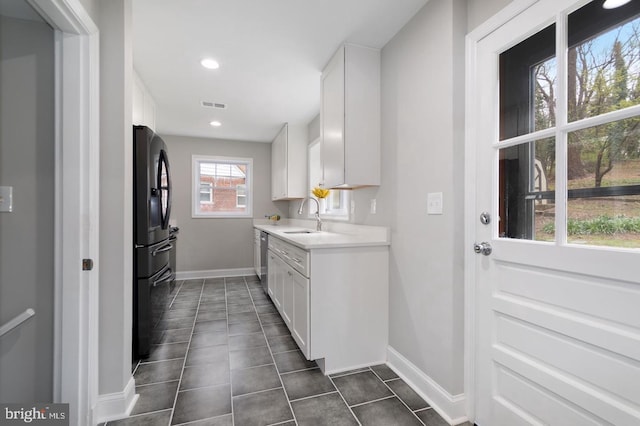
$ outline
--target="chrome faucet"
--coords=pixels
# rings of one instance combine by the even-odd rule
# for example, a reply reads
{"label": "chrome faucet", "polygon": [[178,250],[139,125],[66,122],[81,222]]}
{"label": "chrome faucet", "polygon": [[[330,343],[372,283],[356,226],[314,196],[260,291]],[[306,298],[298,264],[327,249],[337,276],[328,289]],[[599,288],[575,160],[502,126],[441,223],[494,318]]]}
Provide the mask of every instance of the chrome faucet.
{"label": "chrome faucet", "polygon": [[312,197],[308,197],[304,199],[303,200],[299,208],[298,213],[300,216],[303,212],[303,209],[306,201],[311,200],[315,202],[317,207],[317,209],[314,215],[316,219],[316,230],[318,231],[322,231],[322,223],[319,212],[319,204],[318,200]]}

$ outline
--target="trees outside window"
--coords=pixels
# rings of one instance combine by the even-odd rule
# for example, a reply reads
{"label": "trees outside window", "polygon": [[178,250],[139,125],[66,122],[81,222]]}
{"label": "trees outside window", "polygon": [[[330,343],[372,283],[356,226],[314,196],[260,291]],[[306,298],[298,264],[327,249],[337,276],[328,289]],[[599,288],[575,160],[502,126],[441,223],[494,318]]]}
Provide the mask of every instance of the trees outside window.
{"label": "trees outside window", "polygon": [[[556,25],[550,25],[500,55],[500,140],[506,147],[500,149],[499,193],[500,233],[502,237],[554,241],[566,237],[568,242],[625,247],[640,247],[640,2],[632,2],[618,9],[606,10],[594,1],[569,14],[566,29],[567,50],[560,55],[556,51]],[[555,235],[556,202],[558,196],[566,198],[566,235]],[[560,181],[567,190],[562,194],[555,194]],[[558,170],[565,172],[564,176],[557,176]],[[555,162],[562,157],[562,166]]]}

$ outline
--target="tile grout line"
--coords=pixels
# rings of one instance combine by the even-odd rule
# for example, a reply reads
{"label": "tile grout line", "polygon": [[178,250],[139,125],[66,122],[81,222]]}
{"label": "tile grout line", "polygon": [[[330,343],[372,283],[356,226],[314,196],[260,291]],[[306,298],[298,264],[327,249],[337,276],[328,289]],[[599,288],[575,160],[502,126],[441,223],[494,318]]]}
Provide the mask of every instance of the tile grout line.
{"label": "tile grout line", "polygon": [[154,385],[170,383],[173,382],[178,381],[178,379],[173,379],[171,380],[165,380],[157,382],[146,383],[144,384],[136,385],[136,387],[142,387]]}
{"label": "tile grout line", "polygon": [[373,400],[363,402],[355,404],[350,407],[355,408],[366,405],[382,401],[389,399],[395,398],[397,396],[393,394],[385,397],[378,398]]}
{"label": "tile grout line", "polygon": [[[411,413],[420,423],[424,425],[424,424],[421,419],[417,416],[414,410],[412,410],[396,392],[372,369],[373,372],[381,381],[403,405],[408,409]],[[429,405],[428,402],[427,405]]]}
{"label": "tile grout line", "polygon": [[369,371],[371,371],[371,367],[363,367],[363,368],[355,370],[356,371],[347,371],[342,373],[338,373],[330,374],[331,378],[339,378],[353,375]]}
{"label": "tile grout line", "polygon": [[[227,362],[229,367],[229,389],[230,395],[231,415],[231,419],[232,425],[235,425],[235,413],[233,401],[233,389],[232,376],[230,348],[228,344],[228,348],[227,352],[228,356]],[[225,294],[224,298],[225,302],[226,320],[227,342],[229,343],[230,334],[229,313],[228,306],[229,308],[228,298],[227,283],[227,279],[223,277],[224,288]]]}
{"label": "tile grout line", "polygon": [[[191,334],[189,338],[181,372],[180,373],[180,377],[178,383],[169,421],[169,425],[172,424],[176,406],[182,380],[188,356],[194,329],[196,324],[196,321],[199,310],[200,301],[202,298],[202,294],[204,290],[204,278],[201,285],[200,296],[198,300],[198,304],[196,310],[196,315],[193,321]],[[178,292],[175,296],[177,297]],[[180,289],[182,289],[182,285]]]}
{"label": "tile grout line", "polygon": [[195,420],[187,422],[174,425],[172,426],[186,426],[191,425],[202,422],[203,421],[211,420],[219,418],[222,418],[229,415],[230,414],[224,414],[216,416]]}
{"label": "tile grout line", "polygon": [[182,280],[178,289],[177,289],[175,294],[169,305],[169,310],[170,310],[174,303],[177,296],[182,289],[182,288],[184,285],[185,280]]}
{"label": "tile grout line", "polygon": [[[280,373],[281,376],[289,375],[291,374],[300,372],[305,371],[316,370],[316,369],[320,370],[320,368],[318,365],[317,367],[313,367],[305,369],[297,370],[289,371],[291,372]],[[284,353],[286,352],[281,352]],[[280,354],[279,352],[278,354]]]}
{"label": "tile grout line", "polygon": [[362,424],[353,411],[342,394],[339,388],[335,385],[333,377],[327,376],[336,390],[338,394],[342,400],[345,404],[351,414],[358,424],[358,425],[362,426]]}
{"label": "tile grout line", "polygon": [[[268,350],[276,370],[277,376],[278,374],[278,379],[282,387],[288,405],[292,414],[294,422],[296,426],[299,424],[297,420],[287,392],[281,377],[280,371],[276,363],[275,358],[270,346],[261,320],[259,314],[258,316],[256,310],[256,315],[261,329],[267,343],[267,348]],[[256,306],[254,300],[253,294],[249,290],[249,294],[255,311]],[[247,287],[248,290],[248,284]]]}
{"label": "tile grout line", "polygon": [[[174,357],[176,358],[171,358],[156,360],[147,361],[143,362],[139,362],[139,365],[151,365],[156,364],[161,362],[172,361],[173,361],[184,358],[185,357]],[[180,342],[182,344],[187,342]]]}
{"label": "tile grout line", "polygon": [[330,395],[338,392],[336,391],[338,390],[333,390],[335,391],[331,391],[318,394],[311,395],[295,399],[291,400],[291,402],[295,402],[302,401],[319,397]]}
{"label": "tile grout line", "polygon": [[[179,292],[184,284],[184,281],[181,281],[179,287],[170,304],[169,305],[169,310],[172,305]],[[135,367],[132,372],[132,377],[134,377],[136,372],[142,363],[141,360],[138,360]],[[149,384],[144,384],[146,385],[138,385],[135,387],[140,386],[145,386]],[[107,426],[108,422],[107,423],[106,421],[104,426]],[[166,331],[167,330],[163,330],[163,335]],[[159,410],[162,411],[166,411],[164,410]],[[168,382],[170,381],[165,381]]]}
{"label": "tile grout line", "polygon": [[251,395],[254,395],[271,391],[283,388],[280,386],[277,387],[269,388],[270,389],[265,389],[257,391],[245,393],[243,394],[235,395],[235,397],[243,397]]}

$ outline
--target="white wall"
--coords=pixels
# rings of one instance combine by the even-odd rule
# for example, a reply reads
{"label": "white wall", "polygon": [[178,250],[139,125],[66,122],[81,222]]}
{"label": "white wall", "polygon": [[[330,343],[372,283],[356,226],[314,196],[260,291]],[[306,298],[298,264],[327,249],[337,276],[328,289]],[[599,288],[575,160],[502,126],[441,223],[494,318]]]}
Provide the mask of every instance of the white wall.
{"label": "white wall", "polygon": [[467,18],[467,24],[468,32],[471,31],[505,7],[512,1],[510,0],[467,0],[468,9]]}
{"label": "white wall", "polygon": [[[351,222],[391,227],[392,239],[390,258],[390,345],[453,396],[464,392],[464,359],[463,255],[464,76],[464,40],[467,24],[465,1],[431,0],[382,50],[381,70],[382,102],[382,183],[380,187],[351,191],[356,207]],[[444,192],[444,214],[430,216],[426,214],[427,192]],[[377,201],[377,215],[369,214],[370,201],[374,197]]]}
{"label": "white wall", "polygon": [[131,93],[133,68],[132,64],[131,29],[131,0],[110,0],[99,2],[100,55],[100,90],[101,96],[100,111],[100,181],[100,323],[99,394],[121,392],[131,377],[132,277],[132,159],[132,104]]}
{"label": "white wall", "polygon": [[99,10],[99,6],[98,4],[99,0],[80,0],[80,2],[85,10],[87,12],[94,22],[94,23],[98,23]]}
{"label": "white wall", "polygon": [[[432,0],[382,49],[382,186],[376,191],[354,192],[356,203],[356,221],[367,224],[386,224],[392,231],[390,278],[390,345],[451,394],[463,393],[463,220],[464,72],[464,38],[466,23],[464,3],[444,0]],[[428,192],[442,192],[444,197],[444,215],[426,215],[426,200]],[[369,198],[377,198],[378,215],[368,215]]]}
{"label": "white wall", "polygon": [[[464,216],[464,38],[468,28],[473,29],[507,5],[509,0],[430,0],[402,30],[382,49],[382,186],[351,191],[356,211],[350,222],[361,224],[389,226],[392,232],[390,259],[390,345],[453,396],[464,393],[464,297],[463,290]],[[427,192],[444,192],[444,215],[426,215]],[[376,198],[377,214],[369,214],[370,200]],[[291,218],[296,216],[297,204],[292,201],[290,209]],[[310,136],[315,125],[311,122]]]}
{"label": "white wall", "polygon": [[45,23],[0,17],[0,167],[0,186],[13,186],[14,209],[12,213],[0,212],[0,325],[29,308],[36,310],[36,316],[18,328],[0,338],[0,402],[52,401],[53,388],[54,234],[54,45],[53,30]]}
{"label": "white wall", "polygon": [[279,214],[286,218],[288,201],[271,202],[271,144],[165,135],[161,135],[168,147],[173,189],[171,220],[175,221],[180,230],[178,238],[177,265],[178,272],[202,271],[253,267],[253,231],[252,218],[192,218],[191,203],[192,155],[206,155],[253,158],[254,173],[253,178],[254,193],[253,204],[253,217],[261,219],[267,214]]}

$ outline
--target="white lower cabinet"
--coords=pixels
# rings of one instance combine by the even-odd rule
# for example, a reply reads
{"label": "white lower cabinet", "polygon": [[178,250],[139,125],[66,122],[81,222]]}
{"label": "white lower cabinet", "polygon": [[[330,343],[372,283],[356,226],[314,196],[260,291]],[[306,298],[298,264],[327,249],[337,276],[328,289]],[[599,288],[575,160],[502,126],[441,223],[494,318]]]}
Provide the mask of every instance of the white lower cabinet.
{"label": "white lower cabinet", "polygon": [[307,251],[270,235],[269,241],[268,268],[268,293],[306,359],[317,361],[324,374],[330,374],[385,362],[388,343],[388,252],[387,246],[312,249]]}
{"label": "white lower cabinet", "polygon": [[272,244],[270,239],[268,271],[269,269],[269,294],[296,342],[305,356],[309,359],[310,354],[309,347],[309,279],[296,270],[289,262],[296,266],[304,260],[300,258],[305,258],[309,255],[299,249],[277,240]]}
{"label": "white lower cabinet", "polygon": [[268,275],[267,279],[268,285],[268,293],[274,303],[276,303],[275,300],[276,275],[276,257],[269,249],[267,259],[267,267]]}
{"label": "white lower cabinet", "polygon": [[293,318],[293,275],[294,271],[288,265],[284,264],[283,285],[282,308],[282,316],[285,322],[291,331],[292,328]]}
{"label": "white lower cabinet", "polygon": [[310,358],[309,342],[310,294],[310,280],[294,270],[291,275],[292,297],[292,323],[290,327],[294,339],[307,358]]}
{"label": "white lower cabinet", "polygon": [[269,273],[268,284],[269,289],[268,292],[271,297],[273,302],[282,315],[283,303],[283,296],[286,272],[286,265],[282,259],[271,251],[269,251],[268,262],[268,275]]}

